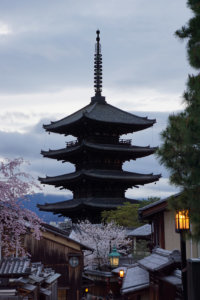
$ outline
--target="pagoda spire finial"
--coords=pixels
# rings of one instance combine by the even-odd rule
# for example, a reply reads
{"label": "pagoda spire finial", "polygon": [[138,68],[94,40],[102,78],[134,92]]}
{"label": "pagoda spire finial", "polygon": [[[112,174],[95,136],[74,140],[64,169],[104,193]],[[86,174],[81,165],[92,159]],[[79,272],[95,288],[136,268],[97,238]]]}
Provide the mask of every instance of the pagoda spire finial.
{"label": "pagoda spire finial", "polygon": [[103,97],[101,96],[102,88],[102,56],[101,52],[100,35],[100,31],[99,28],[96,32],[97,36],[96,37],[95,51],[94,58],[94,84],[95,96],[91,98],[91,101],[94,102],[98,102],[105,103],[105,97]]}
{"label": "pagoda spire finial", "polygon": [[102,88],[102,59],[101,48],[100,39],[99,34],[100,36],[100,30],[97,30],[96,33],[97,34],[96,41],[95,49],[94,62],[94,83],[95,95],[97,95],[101,96]]}

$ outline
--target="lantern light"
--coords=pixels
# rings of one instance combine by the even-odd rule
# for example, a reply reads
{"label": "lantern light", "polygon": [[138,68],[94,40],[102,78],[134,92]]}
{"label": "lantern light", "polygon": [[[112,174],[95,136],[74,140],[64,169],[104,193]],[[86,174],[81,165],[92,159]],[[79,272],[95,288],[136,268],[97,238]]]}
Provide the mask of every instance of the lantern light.
{"label": "lantern light", "polygon": [[115,246],[114,246],[111,253],[110,252],[109,257],[110,263],[112,268],[115,268],[119,266],[119,261],[120,253],[118,253],[118,252]]}
{"label": "lantern light", "polygon": [[120,278],[124,278],[124,270],[122,268],[119,272],[119,276]]}
{"label": "lantern light", "polygon": [[179,210],[176,212],[175,221],[175,228],[177,233],[179,233],[183,231],[186,231],[190,229],[190,223],[189,214],[189,210],[185,209],[186,210]]}
{"label": "lantern light", "polygon": [[85,288],[85,292],[88,293],[89,289],[88,291],[88,288]]}

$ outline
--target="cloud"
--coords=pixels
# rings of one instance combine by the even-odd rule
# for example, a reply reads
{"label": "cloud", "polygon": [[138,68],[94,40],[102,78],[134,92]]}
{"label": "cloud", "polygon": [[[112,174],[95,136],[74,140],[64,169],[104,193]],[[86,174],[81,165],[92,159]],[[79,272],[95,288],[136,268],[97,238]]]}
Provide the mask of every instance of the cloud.
{"label": "cloud", "polygon": [[3,72],[0,79],[0,91],[4,93],[22,93],[58,91],[71,86],[92,86],[93,57],[95,37],[95,30],[100,26],[102,44],[105,86],[117,90],[133,87],[150,88],[160,91],[172,91],[178,93],[182,92],[185,76],[190,70],[186,62],[184,46],[174,38],[173,33],[188,20],[190,13],[183,3],[177,0],[167,6],[164,0],[160,1],[155,0],[148,4],[146,0],[140,1],[127,0],[125,6],[122,0],[108,1],[104,0],[97,2],[92,0],[80,1],[38,1],[31,2],[20,0],[11,8],[10,3],[1,5],[0,17],[7,28],[12,28],[12,34],[1,44],[0,53],[0,67]]}
{"label": "cloud", "polygon": [[129,189],[127,190],[126,195],[127,198],[144,199],[151,197],[167,198],[169,196],[179,192],[179,189],[169,184],[169,182],[168,178],[161,178],[158,182],[150,184],[145,185],[144,187]]}
{"label": "cloud", "polygon": [[0,22],[0,37],[3,36],[11,34],[12,32],[11,28],[9,28],[9,26],[7,24]]}

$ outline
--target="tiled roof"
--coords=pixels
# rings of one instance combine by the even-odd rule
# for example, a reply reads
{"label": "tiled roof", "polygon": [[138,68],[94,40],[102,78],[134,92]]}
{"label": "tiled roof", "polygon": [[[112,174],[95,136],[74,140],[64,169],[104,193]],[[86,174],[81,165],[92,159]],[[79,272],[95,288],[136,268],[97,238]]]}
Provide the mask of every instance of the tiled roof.
{"label": "tiled roof", "polygon": [[149,287],[149,273],[138,265],[136,265],[126,270],[126,274],[123,280],[121,291],[122,294],[124,294],[132,292],[141,290]]}
{"label": "tiled roof", "polygon": [[128,236],[138,237],[139,236],[147,236],[151,235],[152,231],[151,230],[151,226],[150,224],[146,224],[144,225],[139,227],[133,230],[128,233]]}
{"label": "tiled roof", "polygon": [[167,202],[173,195],[173,197],[177,197],[181,194],[179,193],[172,195],[169,197],[162,199],[159,200],[143,207],[138,210],[140,211],[144,211],[148,209],[156,206],[164,202]]}
{"label": "tiled roof", "polygon": [[0,276],[21,276],[30,273],[30,260],[26,258],[8,258],[10,259],[5,258],[0,261]]}
{"label": "tiled roof", "polygon": [[[44,268],[41,263],[31,263],[29,259],[25,258],[5,258],[0,261],[0,274],[1,280],[0,299],[12,299],[17,299],[21,291],[26,291],[27,295],[37,290],[40,293],[51,294],[51,290],[48,290],[48,287],[62,275],[56,273],[50,268]],[[42,288],[42,283],[44,285]]]}
{"label": "tiled roof", "polygon": [[111,123],[128,125],[141,126],[145,128],[152,126],[155,122],[155,120],[150,120],[146,118],[137,116],[133,114],[124,111],[106,103],[102,104],[95,102],[97,103],[91,104],[86,106],[74,113],[56,122],[52,122],[48,125],[44,125],[44,128],[48,131],[59,132],[61,127],[65,127],[71,124],[75,123],[83,118],[85,118],[97,121]]}
{"label": "tiled roof", "polygon": [[64,237],[64,238],[77,244],[81,246],[80,247],[84,250],[94,251],[93,250],[92,248],[85,245],[70,238],[67,234],[67,232],[59,228],[46,223],[43,223],[42,226],[46,229],[44,230],[49,231],[55,234],[56,235],[58,235]]}
{"label": "tiled roof", "polygon": [[79,178],[94,178],[98,180],[118,180],[121,182],[125,182],[129,185],[130,183],[132,186],[140,184],[150,183],[156,181],[158,181],[161,176],[160,174],[155,175],[151,174],[142,174],[124,171],[106,170],[80,170],[82,171],[78,171],[71,173],[53,177],[39,178],[39,179],[42,184],[47,184],[67,187],[70,181],[79,180]]}
{"label": "tiled roof", "polygon": [[59,210],[58,211],[66,209],[70,209],[74,210],[75,208],[82,207],[97,207],[102,208],[106,207],[111,209],[124,204],[126,202],[134,203],[138,203],[138,201],[133,199],[121,198],[100,198],[93,197],[89,198],[73,199],[55,203],[46,203],[43,205],[38,204],[38,206],[40,210],[49,211],[54,211]]}
{"label": "tiled roof", "polygon": [[67,147],[62,149],[54,150],[49,149],[49,151],[41,151],[41,154],[46,157],[53,158],[58,158],[63,159],[66,157],[68,157],[74,153],[78,151],[84,150],[86,148],[90,149],[94,149],[102,151],[110,151],[119,153],[119,152],[131,155],[132,159],[134,155],[134,157],[142,157],[147,156],[154,153],[157,148],[158,147],[151,147],[147,146],[145,147],[141,147],[132,145],[108,144],[100,144],[84,141],[80,144],[76,145],[72,147]]}
{"label": "tiled roof", "polygon": [[177,250],[170,251],[159,248],[155,248],[152,252],[152,254],[138,261],[138,264],[142,267],[150,271],[159,271],[167,267],[176,263],[180,263],[181,261],[181,256],[179,251]]}
{"label": "tiled roof", "polygon": [[175,270],[175,271],[170,274],[170,275],[162,277],[162,280],[167,282],[173,285],[177,286],[181,286],[182,284],[181,270]]}

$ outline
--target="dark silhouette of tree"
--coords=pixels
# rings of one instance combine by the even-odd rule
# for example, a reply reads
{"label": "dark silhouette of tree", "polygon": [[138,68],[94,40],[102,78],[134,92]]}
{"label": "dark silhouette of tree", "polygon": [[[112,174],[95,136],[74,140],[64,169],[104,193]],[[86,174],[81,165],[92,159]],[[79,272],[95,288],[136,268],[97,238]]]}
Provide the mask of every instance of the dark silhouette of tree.
{"label": "dark silhouette of tree", "polygon": [[170,179],[171,183],[179,187],[181,192],[180,196],[176,200],[172,198],[170,202],[174,209],[185,208],[190,209],[190,215],[193,226],[193,230],[192,234],[197,237],[200,237],[200,72],[199,74],[200,66],[200,0],[188,0],[187,3],[188,7],[193,11],[193,16],[188,23],[175,33],[180,39],[187,39],[187,50],[188,60],[191,66],[198,70],[196,75],[188,75],[187,87],[183,97],[186,107],[184,111],[175,115],[169,116],[167,128],[161,133],[163,143],[158,152],[158,156],[162,164],[163,164],[170,170]]}

